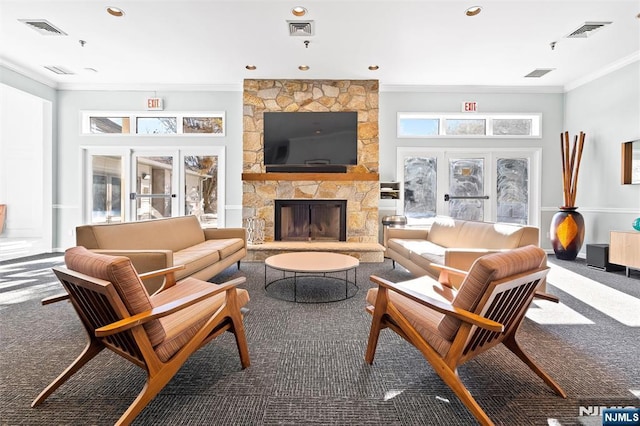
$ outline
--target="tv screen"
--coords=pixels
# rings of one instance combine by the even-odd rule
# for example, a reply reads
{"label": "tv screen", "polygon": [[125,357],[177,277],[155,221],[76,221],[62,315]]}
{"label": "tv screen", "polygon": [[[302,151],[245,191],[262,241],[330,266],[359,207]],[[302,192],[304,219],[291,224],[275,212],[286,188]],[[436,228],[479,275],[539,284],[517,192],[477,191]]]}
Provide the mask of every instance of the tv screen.
{"label": "tv screen", "polygon": [[264,112],[264,165],[322,166],[320,165],[357,165],[357,112]]}

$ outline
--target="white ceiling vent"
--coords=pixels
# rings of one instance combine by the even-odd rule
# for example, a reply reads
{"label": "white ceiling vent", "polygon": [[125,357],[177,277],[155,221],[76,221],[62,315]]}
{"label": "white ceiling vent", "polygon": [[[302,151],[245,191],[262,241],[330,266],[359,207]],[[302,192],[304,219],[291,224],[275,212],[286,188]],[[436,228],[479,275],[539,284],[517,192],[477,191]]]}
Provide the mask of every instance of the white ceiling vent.
{"label": "white ceiling vent", "polygon": [[598,30],[602,28],[607,25],[613,23],[609,21],[607,22],[586,22],[580,27],[569,34],[566,38],[586,38],[590,36]]}
{"label": "white ceiling vent", "polygon": [[287,21],[288,25],[289,31],[290,36],[314,36],[314,21]]}
{"label": "white ceiling vent", "polygon": [[529,73],[530,74],[525,75],[525,78],[539,78],[554,70],[555,69],[545,69],[539,68],[541,69],[536,69]]}
{"label": "white ceiling vent", "polygon": [[71,75],[75,74],[75,73],[61,66],[50,65],[48,66],[44,66],[44,68],[45,68],[52,72],[56,74],[63,75]]}
{"label": "white ceiling vent", "polygon": [[67,34],[46,20],[42,19],[19,19],[20,22],[22,22],[42,35],[57,35],[66,36]]}

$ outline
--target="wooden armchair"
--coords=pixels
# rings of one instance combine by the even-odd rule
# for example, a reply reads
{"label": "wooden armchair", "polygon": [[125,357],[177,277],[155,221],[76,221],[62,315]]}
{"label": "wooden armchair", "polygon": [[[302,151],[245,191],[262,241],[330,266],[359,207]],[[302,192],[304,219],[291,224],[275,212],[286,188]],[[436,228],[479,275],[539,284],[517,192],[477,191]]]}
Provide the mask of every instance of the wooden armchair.
{"label": "wooden armchair", "polygon": [[[85,328],[89,338],[87,345],[78,358],[33,401],[32,408],[41,403],[85,364],[105,348],[109,349],[147,371],[147,381],[141,392],[115,424],[128,425],[163,388],[192,354],[197,350],[225,331],[231,331],[235,336],[242,368],[249,367],[250,361],[240,308],[249,301],[248,291],[235,287],[244,282],[245,278],[235,279],[221,285],[217,285],[191,278],[187,278],[177,283],[170,278],[162,291],[149,296],[140,278],[128,258],[94,253],[82,247],[75,247],[66,251],[65,260],[67,268],[57,267],[53,268],[68,294],[43,300],[43,305],[65,299],[70,300]],[[171,275],[176,268],[170,268],[156,273],[147,273],[145,277],[167,274]]]}
{"label": "wooden armchair", "polygon": [[371,280],[379,286],[369,290],[367,296],[367,310],[373,316],[365,359],[369,364],[373,363],[380,330],[389,327],[418,349],[442,379],[466,406],[481,424],[489,426],[493,423],[461,381],[457,373],[457,367],[481,353],[502,343],[526,364],[557,394],[566,399],[566,395],[559,385],[526,354],[516,341],[516,333],[534,296],[554,300],[553,296],[535,293],[548,271],[547,267],[540,268],[546,258],[544,251],[533,245],[509,251],[491,254],[479,258],[471,267],[458,291],[426,276],[400,283],[392,283],[376,276],[371,276]]}

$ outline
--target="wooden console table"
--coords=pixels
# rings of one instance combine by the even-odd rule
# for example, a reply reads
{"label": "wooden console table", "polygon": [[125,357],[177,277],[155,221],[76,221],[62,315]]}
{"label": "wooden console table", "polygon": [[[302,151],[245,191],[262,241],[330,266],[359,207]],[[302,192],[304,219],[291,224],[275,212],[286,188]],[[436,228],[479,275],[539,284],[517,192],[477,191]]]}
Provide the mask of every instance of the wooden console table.
{"label": "wooden console table", "polygon": [[609,262],[612,263],[625,266],[627,278],[630,274],[630,269],[640,270],[640,232],[630,231],[611,231],[610,235],[609,256]]}

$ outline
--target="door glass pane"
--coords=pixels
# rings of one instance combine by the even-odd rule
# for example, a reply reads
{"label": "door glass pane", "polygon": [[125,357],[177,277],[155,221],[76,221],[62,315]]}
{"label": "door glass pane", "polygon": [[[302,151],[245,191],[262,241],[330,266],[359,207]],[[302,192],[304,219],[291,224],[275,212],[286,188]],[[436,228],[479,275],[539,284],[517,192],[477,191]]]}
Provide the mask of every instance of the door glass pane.
{"label": "door glass pane", "polygon": [[497,221],[521,224],[528,224],[529,199],[528,192],[529,164],[527,159],[502,158],[497,160],[496,164],[497,176]]}
{"label": "door glass pane", "polygon": [[136,220],[142,220],[167,217],[172,217],[172,180],[173,156],[159,157],[154,156],[152,157],[137,157],[136,178]]}
{"label": "door glass pane", "polygon": [[123,222],[122,201],[122,159],[118,156],[108,156],[94,155],[92,158],[92,208],[91,219],[92,223],[104,223]]}
{"label": "door glass pane", "polygon": [[426,219],[436,216],[437,186],[437,161],[435,157],[406,157],[404,163],[404,214],[409,219]]}
{"label": "door glass pane", "polygon": [[449,215],[454,218],[467,220],[484,221],[484,199],[476,198],[468,198],[457,199],[453,197],[479,197],[484,196],[484,159],[480,158],[478,159],[450,159],[449,164],[449,194],[452,198],[449,203]]}
{"label": "door glass pane", "polygon": [[445,122],[446,135],[486,135],[486,120],[482,119],[446,119]]}
{"label": "door glass pane", "polygon": [[196,215],[203,225],[216,227],[218,215],[217,209],[218,203],[218,156],[184,156],[185,168],[185,185],[186,189],[185,206],[185,214],[190,215]]}

